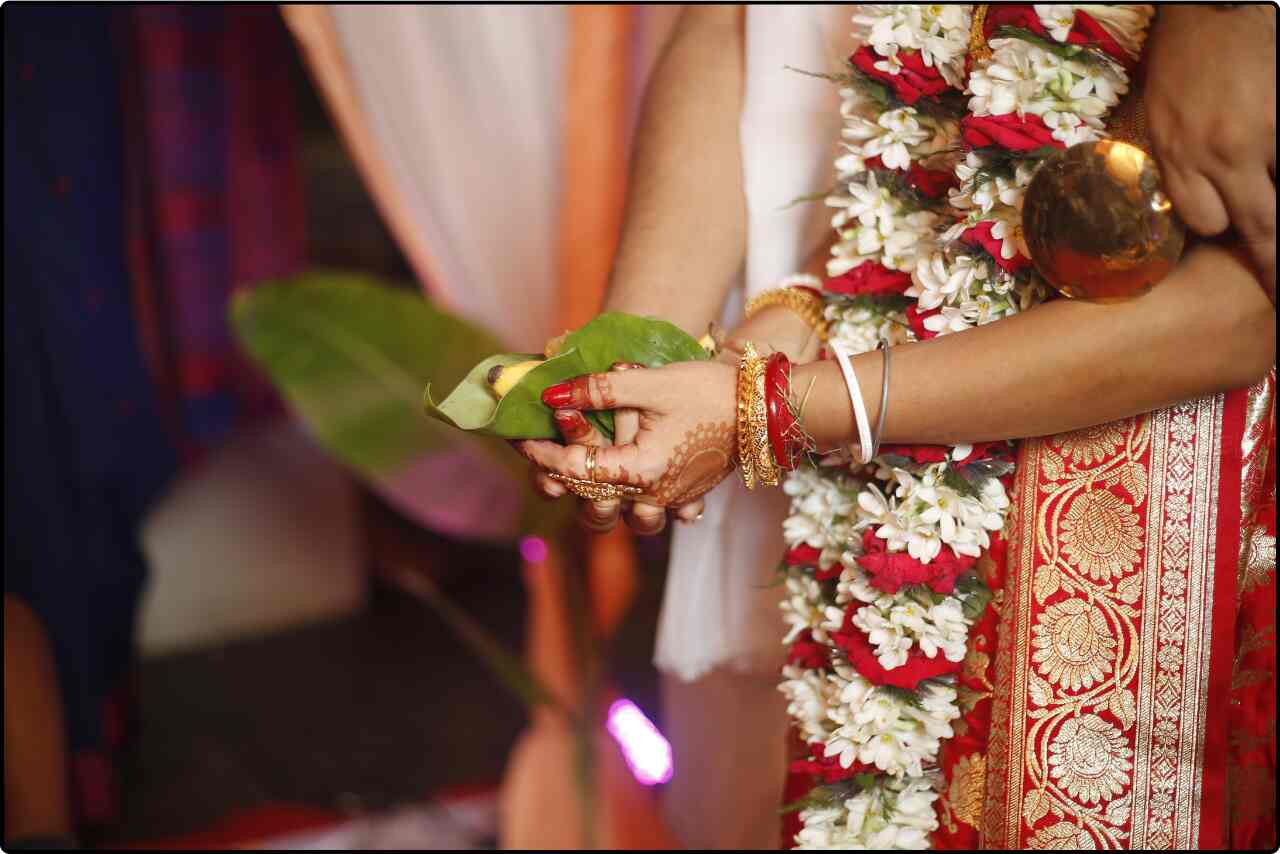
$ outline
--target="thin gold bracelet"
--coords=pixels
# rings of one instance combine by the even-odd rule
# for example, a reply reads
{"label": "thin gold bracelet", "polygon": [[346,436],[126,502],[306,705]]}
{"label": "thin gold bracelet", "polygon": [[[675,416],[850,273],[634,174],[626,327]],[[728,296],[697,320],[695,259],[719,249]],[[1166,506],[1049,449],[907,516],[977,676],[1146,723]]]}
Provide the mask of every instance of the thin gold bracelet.
{"label": "thin gold bracelet", "polygon": [[750,300],[745,307],[745,316],[747,320],[764,309],[773,306],[782,306],[790,309],[812,328],[822,342],[826,342],[830,336],[829,323],[825,317],[823,299],[817,294],[803,287],[791,286],[784,286],[761,293]]}
{"label": "thin gold bracelet", "polygon": [[751,343],[747,341],[742,350],[738,373],[736,402],[737,406],[737,423],[738,457],[742,480],[748,490],[754,489],[756,482],[754,447],[751,434],[752,399],[754,392],[754,366],[760,359]]}

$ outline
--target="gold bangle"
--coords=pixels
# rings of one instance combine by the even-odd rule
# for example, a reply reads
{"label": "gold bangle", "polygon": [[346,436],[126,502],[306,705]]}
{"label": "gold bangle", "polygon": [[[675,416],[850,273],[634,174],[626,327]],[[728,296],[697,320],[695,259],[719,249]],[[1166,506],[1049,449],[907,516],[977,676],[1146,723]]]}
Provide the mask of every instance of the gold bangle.
{"label": "gold bangle", "polygon": [[761,293],[748,302],[745,309],[745,316],[747,320],[764,309],[773,306],[782,306],[790,309],[812,328],[821,341],[825,342],[830,338],[829,323],[824,316],[824,302],[821,296],[802,287],[784,286]]}
{"label": "gold bangle", "polygon": [[738,458],[744,484],[750,491],[758,485],[777,486],[779,469],[772,456],[772,448],[768,440],[765,382],[766,359],[758,355],[753,345],[746,341],[739,367],[737,393],[737,418]]}
{"label": "gold bangle", "polygon": [[772,446],[768,439],[765,368],[767,360],[762,358],[758,360],[760,368],[755,379],[754,395],[752,401],[751,426],[756,464],[756,476],[758,483],[767,486],[777,486],[779,469],[773,457]]}
{"label": "gold bangle", "polygon": [[754,386],[752,372],[752,366],[759,358],[751,342],[745,342],[739,364],[737,387],[737,431],[738,447],[737,452],[742,480],[748,491],[755,488],[755,460],[752,450],[750,423],[751,411],[751,400]]}

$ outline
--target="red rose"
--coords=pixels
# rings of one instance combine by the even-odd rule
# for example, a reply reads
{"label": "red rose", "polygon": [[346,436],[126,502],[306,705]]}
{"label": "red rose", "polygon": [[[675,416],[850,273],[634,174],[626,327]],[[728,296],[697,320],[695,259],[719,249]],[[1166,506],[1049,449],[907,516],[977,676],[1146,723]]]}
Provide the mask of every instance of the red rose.
{"label": "red rose", "polygon": [[792,567],[817,565],[821,550],[803,543],[787,551],[784,559],[787,564]]}
{"label": "red rose", "polygon": [[924,320],[940,313],[940,309],[936,308],[922,311],[915,305],[911,305],[906,308],[905,313],[908,324],[915,334],[917,340],[925,340],[936,337],[937,333],[927,329],[924,325]]}
{"label": "red rose", "polygon": [[909,273],[892,270],[875,261],[865,261],[839,276],[827,280],[824,284],[824,289],[832,293],[848,295],[863,295],[878,296],[901,294],[911,286],[912,279]]}
{"label": "red rose", "polygon": [[[917,163],[913,163],[905,174],[905,179],[908,184],[930,199],[939,198],[949,188],[958,184],[958,180],[953,173],[942,170],[932,170],[924,168]],[[890,170],[885,167],[882,160],[878,155],[864,160],[864,167],[870,170],[881,170],[897,172],[901,175],[901,170]]]}
{"label": "red rose", "polygon": [[803,543],[787,552],[784,560],[791,567],[815,567],[815,578],[820,581],[838,577],[843,569],[842,565],[837,561],[823,565],[820,560],[821,554],[820,550]]}
{"label": "red rose", "polygon": [[818,669],[826,667],[829,663],[828,647],[813,640],[811,632],[806,630],[793,641],[788,650],[787,663],[807,669]]}
{"label": "red rose", "polygon": [[889,85],[899,100],[908,105],[913,104],[922,97],[935,97],[947,89],[948,85],[936,68],[926,65],[917,50],[900,50],[897,55],[901,65],[898,74],[891,74],[876,68],[874,64],[882,59],[871,46],[863,46],[850,57],[850,61],[867,76]]}
{"label": "red rose", "polygon": [[1031,4],[1013,4],[995,3],[988,6],[984,24],[984,36],[989,41],[997,29],[1003,26],[1009,26],[1023,28],[1045,38],[1050,37]]}
{"label": "red rose", "polygon": [[880,453],[905,457],[918,464],[927,464],[941,462],[948,459],[950,454],[950,447],[941,445],[916,445],[890,444],[881,446]]}
{"label": "red rose", "polygon": [[812,775],[829,784],[851,779],[856,775],[869,772],[876,773],[874,766],[867,765],[855,760],[848,769],[840,767],[838,755],[830,757],[825,756],[825,745],[819,742],[810,743],[810,758],[792,761],[790,768],[791,773]]}
{"label": "red rose", "polygon": [[905,552],[888,552],[884,540],[876,536],[872,527],[864,531],[863,543],[864,554],[857,559],[858,564],[868,573],[869,583],[874,587],[887,593],[896,593],[902,586],[923,584],[938,593],[949,594],[954,590],[956,579],[970,570],[976,562],[976,558],[957,554],[948,546],[943,546],[938,555],[930,562],[924,563]]}
{"label": "red rose", "polygon": [[950,662],[943,654],[930,659],[917,648],[913,648],[904,664],[890,670],[884,669],[874,654],[874,650],[864,633],[850,623],[851,609],[844,630],[832,634],[832,638],[845,652],[850,664],[867,680],[876,685],[889,685],[913,691],[922,680],[960,672],[963,662]]}
{"label": "red rose", "polygon": [[913,163],[908,172],[906,178],[908,184],[930,199],[935,199],[941,197],[950,188],[957,185],[958,181],[953,173],[940,170],[932,170],[921,167],[919,164]]}
{"label": "red rose", "polygon": [[966,245],[983,248],[992,258],[995,263],[1007,272],[1013,274],[1029,266],[1030,260],[1016,251],[1010,259],[1002,257],[1002,248],[1004,240],[992,236],[993,223],[989,221],[983,221],[961,233],[959,240]]}
{"label": "red rose", "polygon": [[1033,150],[1046,146],[1065,148],[1064,144],[1052,137],[1052,132],[1039,116],[1030,114],[1020,117],[1015,112],[997,116],[965,116],[960,123],[962,137],[965,143],[973,149],[996,145],[1012,151],[1024,151]]}

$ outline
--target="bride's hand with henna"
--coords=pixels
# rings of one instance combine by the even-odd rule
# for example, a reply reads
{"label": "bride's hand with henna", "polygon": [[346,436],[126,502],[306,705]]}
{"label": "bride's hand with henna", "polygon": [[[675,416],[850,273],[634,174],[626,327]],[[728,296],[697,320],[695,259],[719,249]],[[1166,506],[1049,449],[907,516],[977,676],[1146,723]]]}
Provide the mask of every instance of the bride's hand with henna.
{"label": "bride's hand with henna", "polygon": [[[640,533],[655,533],[664,527],[666,507],[697,508],[696,501],[733,471],[736,461],[736,367],[719,361],[677,363],[663,367],[581,376],[547,389],[542,400],[554,409],[562,431],[591,436],[576,425],[582,411],[634,409],[637,417],[633,441],[610,446],[597,445],[596,480],[635,487],[643,491],[635,499],[629,524]],[[581,479],[587,479],[587,445],[531,440],[516,444],[524,456],[546,471]],[[628,438],[619,431],[618,439]]]}
{"label": "bride's hand with henna", "polygon": [[[578,521],[585,527],[596,532],[606,532],[615,527],[625,508],[628,525],[638,533],[656,533],[666,526],[666,509],[657,506],[618,499],[594,500],[577,498]],[[559,408],[554,411],[554,420],[565,444],[599,448],[611,445],[627,445],[634,441],[639,428],[639,414],[636,409],[623,407],[614,411],[614,437],[612,443],[577,409]],[[564,496],[567,491],[563,484],[549,476],[545,470],[535,465],[531,467],[535,490],[552,500]],[[694,521],[702,512],[701,500],[671,508],[677,517],[687,521]],[[615,363],[610,370],[616,372],[642,368],[635,363]]]}

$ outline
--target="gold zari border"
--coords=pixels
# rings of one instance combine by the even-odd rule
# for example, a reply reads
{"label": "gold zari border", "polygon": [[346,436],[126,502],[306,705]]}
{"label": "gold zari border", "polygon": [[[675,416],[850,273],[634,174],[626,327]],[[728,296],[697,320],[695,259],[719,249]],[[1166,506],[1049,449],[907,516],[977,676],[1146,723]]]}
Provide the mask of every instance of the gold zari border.
{"label": "gold zari border", "polygon": [[1000,631],[983,826],[984,845],[999,848],[1197,848],[1209,669],[1223,399],[1221,394],[1121,422],[1023,443],[1016,486],[1009,554],[1008,592]]}

